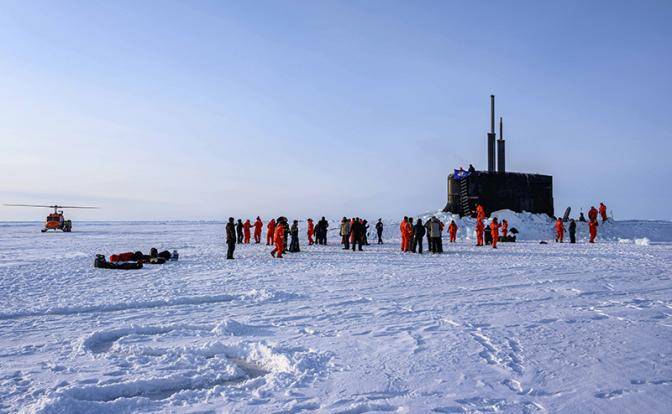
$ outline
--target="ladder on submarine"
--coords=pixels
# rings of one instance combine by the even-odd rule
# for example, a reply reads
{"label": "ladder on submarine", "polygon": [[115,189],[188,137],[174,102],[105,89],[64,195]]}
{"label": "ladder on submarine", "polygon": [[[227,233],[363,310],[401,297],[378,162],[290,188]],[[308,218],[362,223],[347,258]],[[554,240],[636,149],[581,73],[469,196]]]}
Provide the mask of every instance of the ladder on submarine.
{"label": "ladder on submarine", "polygon": [[459,180],[460,184],[460,204],[462,212],[462,216],[471,216],[471,211],[469,203],[468,184],[468,177],[465,177]]}

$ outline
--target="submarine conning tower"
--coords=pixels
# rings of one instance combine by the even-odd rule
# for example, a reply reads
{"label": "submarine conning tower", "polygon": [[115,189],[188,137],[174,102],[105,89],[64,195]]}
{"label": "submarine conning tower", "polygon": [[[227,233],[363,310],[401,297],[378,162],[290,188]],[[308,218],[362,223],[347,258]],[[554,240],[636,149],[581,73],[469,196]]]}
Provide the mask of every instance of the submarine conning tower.
{"label": "submarine conning tower", "polygon": [[456,170],[448,176],[448,198],[447,203],[443,211],[466,216],[475,216],[476,205],[481,204],[489,216],[491,212],[504,209],[508,209],[516,212],[527,212],[554,216],[552,176],[532,173],[506,172],[506,149],[503,134],[503,117],[499,118],[499,139],[497,139],[495,129],[495,95],[490,95],[490,130],[487,134],[487,171],[468,171]]}

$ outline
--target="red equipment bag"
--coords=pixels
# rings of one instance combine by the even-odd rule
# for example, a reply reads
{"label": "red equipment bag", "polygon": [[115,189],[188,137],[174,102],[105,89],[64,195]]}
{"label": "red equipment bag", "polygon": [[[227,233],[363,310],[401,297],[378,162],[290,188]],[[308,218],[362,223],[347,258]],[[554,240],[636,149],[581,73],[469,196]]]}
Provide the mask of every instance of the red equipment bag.
{"label": "red equipment bag", "polygon": [[134,253],[130,252],[127,252],[123,253],[117,254],[109,256],[109,261],[112,262],[122,262],[133,261],[134,259]]}

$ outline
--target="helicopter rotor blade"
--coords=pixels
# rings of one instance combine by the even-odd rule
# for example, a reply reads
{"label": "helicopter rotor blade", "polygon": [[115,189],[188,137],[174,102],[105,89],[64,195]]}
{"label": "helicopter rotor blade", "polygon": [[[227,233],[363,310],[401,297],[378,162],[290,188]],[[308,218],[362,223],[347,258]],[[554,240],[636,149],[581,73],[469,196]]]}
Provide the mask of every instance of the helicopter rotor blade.
{"label": "helicopter rotor blade", "polygon": [[50,208],[54,208],[54,206],[44,205],[39,205],[21,204],[9,204],[5,203],[4,206],[26,207],[35,207]]}
{"label": "helicopter rotor blade", "polygon": [[68,208],[85,209],[99,209],[99,207],[89,206],[54,206],[57,208]]}
{"label": "helicopter rotor blade", "polygon": [[20,204],[9,204],[5,203],[4,206],[28,207],[55,208],[53,209],[63,208],[67,208],[88,209],[97,209],[100,207],[86,206],[72,206],[50,205],[42,205]]}

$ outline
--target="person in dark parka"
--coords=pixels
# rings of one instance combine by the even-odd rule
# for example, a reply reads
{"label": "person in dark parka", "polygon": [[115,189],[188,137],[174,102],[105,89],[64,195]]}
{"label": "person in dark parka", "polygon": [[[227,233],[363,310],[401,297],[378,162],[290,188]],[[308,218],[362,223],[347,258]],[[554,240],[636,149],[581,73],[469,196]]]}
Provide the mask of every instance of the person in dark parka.
{"label": "person in dark parka", "polygon": [[327,241],[328,223],[324,216],[318,221],[317,226],[320,231],[320,235],[318,240],[318,244],[323,245],[327,245]]}
{"label": "person in dark parka", "polygon": [[382,221],[382,219],[379,219],[375,226],[377,232],[378,240],[378,244],[383,244],[382,236],[384,227]]}
{"label": "person in dark parka", "polygon": [[352,249],[354,252],[358,246],[358,251],[362,251],[363,234],[364,228],[359,218],[355,218],[351,226],[351,237]]}
{"label": "person in dark parka", "polygon": [[570,243],[576,243],[576,223],[574,219],[571,219],[570,222],[569,227],[569,231]]}
{"label": "person in dark parka", "polygon": [[234,259],[233,254],[235,250],[235,246],[237,241],[236,232],[234,221],[234,217],[230,217],[226,226],[226,232],[227,254],[227,259]]}
{"label": "person in dark parka", "polygon": [[238,245],[243,243],[244,233],[243,224],[241,219],[238,219],[236,226],[237,240]]}
{"label": "person in dark parka", "polygon": [[290,229],[290,233],[291,239],[290,243],[289,252],[295,253],[296,252],[300,252],[299,239],[299,234],[298,221],[294,220],[292,225]]}
{"label": "person in dark parka", "polygon": [[421,255],[423,252],[423,239],[425,235],[426,231],[425,225],[423,225],[422,219],[418,219],[414,227],[414,252],[417,247],[417,252]]}

